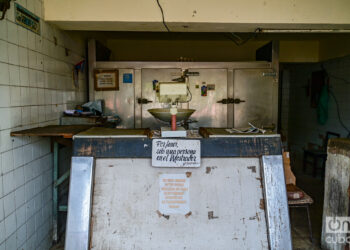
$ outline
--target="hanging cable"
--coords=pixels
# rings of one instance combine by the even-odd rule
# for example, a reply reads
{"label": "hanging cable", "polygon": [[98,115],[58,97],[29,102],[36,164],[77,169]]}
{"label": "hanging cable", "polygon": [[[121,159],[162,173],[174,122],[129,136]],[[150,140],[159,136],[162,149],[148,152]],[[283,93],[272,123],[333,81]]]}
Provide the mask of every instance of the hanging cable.
{"label": "hanging cable", "polygon": [[[348,132],[348,138],[350,138],[350,129],[346,126],[341,117],[339,104],[337,99],[334,93],[329,88],[329,94],[331,95],[335,102],[337,111],[337,114],[339,122],[344,129]],[[327,70],[325,69],[323,64],[321,64],[321,69],[324,70],[325,73],[328,78],[328,82],[330,78],[331,78],[335,79],[340,80],[347,84],[350,84],[350,81],[346,80],[346,79],[329,74]]]}
{"label": "hanging cable", "polygon": [[343,78],[336,76],[332,75],[327,72],[327,75],[331,78],[342,81],[346,84],[350,84],[350,81],[349,81],[344,78]]}
{"label": "hanging cable", "polygon": [[185,101],[187,102],[190,102],[192,99],[192,94],[188,86],[187,85],[187,89],[190,96],[189,100]]}
{"label": "hanging cable", "polygon": [[162,16],[162,21],[164,26],[169,33],[170,31],[170,30],[167,25],[165,21],[165,19],[163,9],[160,3],[159,4],[159,0],[156,0],[157,3],[160,9]]}
{"label": "hanging cable", "polygon": [[321,65],[321,69],[325,71],[328,77],[331,78],[342,81],[343,82],[346,84],[350,84],[350,81],[344,78],[330,74],[324,67],[323,62]]}
{"label": "hanging cable", "polygon": [[338,119],[342,127],[350,134],[350,131],[344,123],[342,119],[341,118],[340,110],[338,100],[337,100],[335,95],[334,94],[330,89],[329,91],[330,95],[331,95],[335,102],[336,106]]}

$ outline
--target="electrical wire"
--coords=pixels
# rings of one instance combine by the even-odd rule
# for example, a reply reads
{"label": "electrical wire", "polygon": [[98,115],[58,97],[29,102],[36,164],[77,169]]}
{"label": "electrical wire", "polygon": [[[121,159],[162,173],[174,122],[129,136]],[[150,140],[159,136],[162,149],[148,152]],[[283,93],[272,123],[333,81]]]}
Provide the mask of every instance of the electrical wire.
{"label": "electrical wire", "polygon": [[157,3],[161,12],[162,16],[162,21],[164,26],[169,33],[170,31],[170,30],[167,25],[165,21],[165,19],[163,9],[160,3],[159,4],[159,0],[156,0]]}
{"label": "electrical wire", "polygon": [[344,78],[337,76],[331,74],[325,69],[323,64],[321,64],[321,69],[325,71],[328,77],[331,78],[342,81],[346,84],[350,84],[350,81]]}
{"label": "electrical wire", "polygon": [[342,127],[350,134],[350,128],[349,130],[347,126],[346,126],[341,118],[340,110],[338,101],[336,97],[332,91],[330,89],[329,91],[330,95],[332,96],[335,102],[337,111],[338,119]]}
{"label": "electrical wire", "polygon": [[344,78],[343,78],[336,76],[332,75],[327,72],[327,75],[331,78],[342,81],[346,84],[350,84],[350,81],[349,81]]}
{"label": "electrical wire", "polygon": [[192,94],[188,86],[187,87],[188,92],[190,95],[190,99],[187,101],[185,102],[190,102],[192,99]]}
{"label": "electrical wire", "polygon": [[[344,129],[348,132],[348,136],[346,137],[350,138],[350,129],[346,126],[341,117],[339,104],[337,99],[334,93],[329,89],[328,91],[330,95],[331,95],[335,102],[337,111],[337,114],[339,122]],[[350,81],[349,81],[344,78],[343,78],[329,74],[327,70],[325,69],[323,64],[321,64],[321,69],[325,71],[327,78],[328,76],[328,82],[330,78],[331,78],[335,79],[340,80],[347,84],[350,84]]]}

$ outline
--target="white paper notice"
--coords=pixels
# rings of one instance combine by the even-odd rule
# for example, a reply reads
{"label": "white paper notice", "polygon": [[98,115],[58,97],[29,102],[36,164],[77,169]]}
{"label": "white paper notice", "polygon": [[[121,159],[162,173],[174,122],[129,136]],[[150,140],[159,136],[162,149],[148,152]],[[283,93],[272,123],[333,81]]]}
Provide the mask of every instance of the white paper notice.
{"label": "white paper notice", "polygon": [[183,215],[187,214],[190,210],[189,190],[190,180],[185,174],[161,174],[159,177],[159,184],[160,188],[159,197],[159,209],[160,213],[167,215],[172,214],[183,214]]}
{"label": "white paper notice", "polygon": [[152,143],[152,166],[157,167],[200,167],[200,140],[187,140],[165,139],[154,139]]}

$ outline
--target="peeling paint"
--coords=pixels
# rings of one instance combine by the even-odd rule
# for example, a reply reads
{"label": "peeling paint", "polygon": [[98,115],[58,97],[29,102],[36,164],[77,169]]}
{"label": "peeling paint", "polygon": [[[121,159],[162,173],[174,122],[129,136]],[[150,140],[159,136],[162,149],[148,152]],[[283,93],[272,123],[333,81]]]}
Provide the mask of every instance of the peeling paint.
{"label": "peeling paint", "polygon": [[263,182],[262,178],[258,177],[260,178],[256,178],[256,181],[257,179],[260,183],[260,188],[263,188]]}
{"label": "peeling paint", "polygon": [[249,217],[249,220],[255,220],[260,221],[260,218],[258,213],[255,214],[257,215]]}
{"label": "peeling paint", "polygon": [[256,173],[256,166],[248,166],[247,168],[249,169],[254,173]]}
{"label": "peeling paint", "polygon": [[192,17],[195,17],[197,13],[197,11],[195,10],[193,10]]}
{"label": "peeling paint", "polygon": [[155,212],[157,213],[159,217],[163,217],[168,220],[169,220],[170,216],[171,215],[167,215],[163,214],[158,210]]}
{"label": "peeling paint", "polygon": [[109,212],[107,212],[108,222],[108,226],[110,226],[110,216]]}
{"label": "peeling paint", "polygon": [[77,149],[78,154],[81,155],[91,155],[92,151],[92,146],[90,145],[83,145],[81,148]]}
{"label": "peeling paint", "polygon": [[213,211],[209,211],[208,214],[208,218],[209,220],[214,219],[218,219],[219,217],[218,216],[214,216],[214,212]]}
{"label": "peeling paint", "polygon": [[264,199],[260,199],[260,206],[259,204],[260,209],[265,210],[265,204]]}
{"label": "peeling paint", "polygon": [[212,167],[209,166],[207,167],[206,168],[206,174],[210,174],[212,170],[217,168],[217,166],[210,166]]}
{"label": "peeling paint", "polygon": [[350,141],[349,139],[341,138],[333,138],[329,140],[328,145],[328,153],[337,154],[339,154],[345,156],[350,157]]}
{"label": "peeling paint", "polygon": [[186,172],[187,179],[188,178],[190,178],[192,174],[192,172]]}
{"label": "peeling paint", "polygon": [[185,215],[185,218],[187,218],[192,215],[192,212],[191,211],[189,212]]}

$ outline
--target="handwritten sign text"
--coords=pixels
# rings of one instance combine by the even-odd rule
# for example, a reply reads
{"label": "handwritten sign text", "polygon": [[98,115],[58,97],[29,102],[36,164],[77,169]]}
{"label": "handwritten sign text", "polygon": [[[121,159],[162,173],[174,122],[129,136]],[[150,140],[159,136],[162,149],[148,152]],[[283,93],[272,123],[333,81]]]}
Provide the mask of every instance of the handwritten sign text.
{"label": "handwritten sign text", "polygon": [[164,139],[154,139],[152,145],[152,166],[157,167],[200,167],[200,140],[186,140]]}

